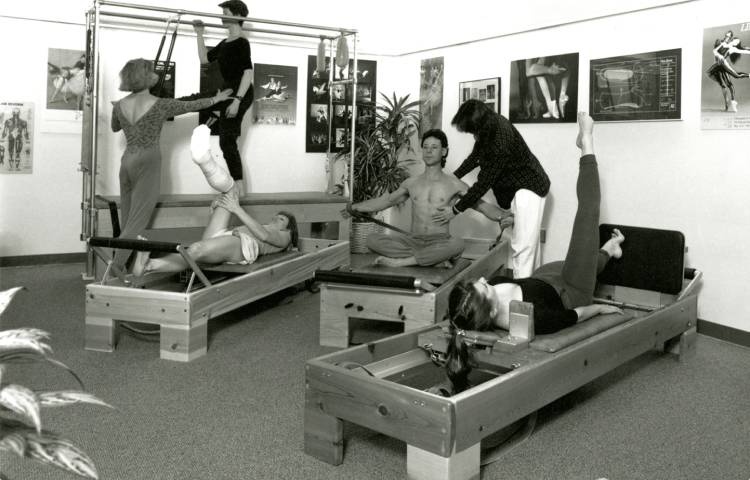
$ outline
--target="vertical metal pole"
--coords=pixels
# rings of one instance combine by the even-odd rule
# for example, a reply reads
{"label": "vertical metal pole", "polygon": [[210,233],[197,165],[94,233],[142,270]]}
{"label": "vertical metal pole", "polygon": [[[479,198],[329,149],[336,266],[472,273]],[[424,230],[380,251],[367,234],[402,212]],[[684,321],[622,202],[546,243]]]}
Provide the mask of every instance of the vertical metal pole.
{"label": "vertical metal pole", "polygon": [[329,69],[329,75],[328,90],[329,96],[328,127],[328,135],[326,155],[329,163],[329,171],[333,174],[333,166],[331,162],[331,156],[332,126],[334,115],[333,109],[332,90],[334,78],[334,69],[336,68],[334,60],[333,43],[333,39],[328,39],[329,43],[328,49],[329,51],[328,61]]}
{"label": "vertical metal pole", "polygon": [[[99,62],[100,16],[100,7],[99,0],[94,0],[93,15],[91,67],[91,89],[90,102],[91,124],[89,130],[88,147],[90,151],[90,164],[88,178],[88,196],[85,200],[87,208],[88,226],[85,239],[96,234],[96,226],[97,214],[94,204],[96,193],[96,178],[98,167],[98,127],[99,93],[99,79],[100,67]],[[95,263],[96,259],[93,251],[89,247],[87,254],[86,277],[91,278],[95,277]]]}
{"label": "vertical metal pole", "polygon": [[349,180],[350,184],[349,193],[349,199],[350,203],[353,202],[354,184],[354,161],[356,141],[356,128],[357,110],[356,106],[357,88],[357,73],[358,69],[357,46],[357,35],[355,32],[352,39],[353,43],[352,49],[353,53],[353,71],[352,94],[352,112],[351,125],[350,140],[351,144],[350,149],[350,157]]}

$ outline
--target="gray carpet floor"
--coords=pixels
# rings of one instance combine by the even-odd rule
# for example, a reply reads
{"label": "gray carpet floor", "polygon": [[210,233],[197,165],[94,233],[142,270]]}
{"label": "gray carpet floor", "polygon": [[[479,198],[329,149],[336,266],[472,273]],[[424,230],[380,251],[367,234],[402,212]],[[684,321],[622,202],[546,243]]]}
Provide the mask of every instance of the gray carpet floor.
{"label": "gray carpet floor", "polygon": [[[336,468],[303,454],[304,361],[334,350],[318,346],[319,295],[303,291],[273,296],[210,321],[208,355],[188,364],[160,360],[158,339],[123,333],[114,353],[91,352],[83,350],[84,286],[80,264],[0,269],[0,289],[26,285],[0,320],[0,329],[31,325],[51,332],[54,356],[74,369],[85,382],[87,390],[115,406],[115,410],[86,405],[43,410],[43,426],[72,440],[94,459],[102,479],[142,480],[203,479],[379,479],[406,478],[405,444],[358,426],[346,423],[344,463]],[[482,469],[481,479],[708,479],[750,479],[750,350],[699,335],[696,355],[687,364],[657,353],[646,353],[542,409],[533,436],[496,462]],[[12,365],[2,382],[16,382],[40,390],[75,388],[75,383],[65,372],[50,365]],[[0,470],[13,480],[63,480],[77,477],[0,452]]]}

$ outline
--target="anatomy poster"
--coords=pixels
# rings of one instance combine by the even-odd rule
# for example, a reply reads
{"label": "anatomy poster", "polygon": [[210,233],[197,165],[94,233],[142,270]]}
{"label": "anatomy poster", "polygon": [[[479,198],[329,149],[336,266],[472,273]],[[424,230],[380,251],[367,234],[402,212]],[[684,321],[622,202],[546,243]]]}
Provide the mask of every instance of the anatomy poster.
{"label": "anatomy poster", "polygon": [[701,118],[702,129],[750,129],[750,79],[747,72],[750,72],[750,21],[740,23],[718,26],[704,29],[702,49]]}
{"label": "anatomy poster", "polygon": [[34,121],[34,104],[30,102],[0,102],[0,124],[2,128],[0,135],[0,174],[31,174],[33,169],[33,143]]}
{"label": "anatomy poster", "polygon": [[590,86],[589,111],[593,119],[599,121],[623,121],[681,119],[681,49],[668,50],[591,60],[590,65]]}
{"label": "anatomy poster", "polygon": [[53,48],[49,48],[47,63],[48,67],[47,82],[46,108],[56,110],[82,110],[82,102],[84,89],[85,67],[85,52],[81,50],[73,50]]}
{"label": "anatomy poster", "polygon": [[421,60],[420,81],[420,110],[421,114],[420,131],[423,133],[434,128],[442,128],[443,91],[444,75],[444,61],[443,57],[438,57],[434,58]]}
{"label": "anatomy poster", "polygon": [[263,64],[254,64],[254,70],[255,80],[253,122],[262,124],[285,125],[296,125],[297,97],[297,67]]}
{"label": "anatomy poster", "polygon": [[511,71],[509,89],[509,120],[514,123],[575,123],[578,100],[578,75],[579,53],[564,54],[511,61]]}

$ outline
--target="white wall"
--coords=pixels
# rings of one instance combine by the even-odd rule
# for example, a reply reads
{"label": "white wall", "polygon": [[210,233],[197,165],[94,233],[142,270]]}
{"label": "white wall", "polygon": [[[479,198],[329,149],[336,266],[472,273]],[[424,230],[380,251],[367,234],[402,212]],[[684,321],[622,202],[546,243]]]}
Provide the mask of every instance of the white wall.
{"label": "white wall", "polygon": [[[443,56],[445,67],[443,129],[447,132],[451,149],[447,169],[455,169],[473,147],[473,138],[452,128],[449,121],[458,108],[458,82],[497,76],[502,78],[502,112],[507,115],[511,60],[573,52],[580,52],[579,109],[588,110],[588,66],[591,59],[676,48],[682,48],[682,121],[656,122],[602,123],[595,126],[595,139],[603,187],[602,222],[678,230],[684,232],[689,250],[687,264],[706,272],[699,302],[699,318],[750,332],[750,307],[743,277],[750,263],[750,253],[743,241],[750,236],[750,216],[747,212],[750,131],[702,131],[700,127],[703,28],[750,21],[750,9],[744,1],[727,1],[716,11],[716,2],[697,2],[595,20],[402,57],[389,69],[381,69],[382,75],[393,74],[380,80],[380,88],[418,96],[420,60]],[[577,170],[578,151],[574,144],[577,127],[573,124],[518,124],[519,129],[551,178],[552,186],[544,222],[548,235],[542,252],[545,262],[564,258],[576,205],[574,189]],[[488,237],[498,231],[475,213],[469,218],[458,217],[453,226],[454,230]],[[750,110],[750,99],[740,99],[741,109]],[[472,183],[476,174],[463,178]]]}
{"label": "white wall", "polygon": [[[22,39],[22,47],[5,49],[3,64],[23,66],[17,75],[3,74],[0,78],[1,101],[34,101],[35,107],[33,175],[0,175],[0,257],[78,252],[85,251],[85,244],[80,241],[81,215],[80,133],[51,133],[42,128],[43,121],[50,113],[45,109],[48,48],[83,50],[85,46],[84,12],[92,3],[84,0],[48,3],[42,11],[30,4],[4,2],[0,8],[0,39],[3,45],[10,45],[16,39]],[[297,99],[297,124],[293,126],[252,125],[250,112],[246,115],[240,142],[247,192],[326,191],[327,181],[325,154],[305,154],[307,57],[317,53],[317,39],[301,40],[282,38],[270,39],[268,35],[252,37],[253,62],[296,66],[298,70]],[[154,58],[164,27],[153,23],[142,24],[136,29],[127,26],[103,27],[100,36],[101,79],[99,123],[99,154],[96,190],[98,194],[117,194],[120,159],[125,146],[124,134],[110,132],[111,102],[127,94],[117,90],[119,70],[128,59],[139,57]],[[212,193],[199,170],[190,160],[188,149],[191,130],[197,123],[197,113],[189,113],[166,123],[162,132],[162,193]],[[199,65],[192,28],[182,27],[171,59],[176,62],[176,96],[185,95],[199,91]],[[150,0],[138,3],[206,12],[221,13],[214,2],[199,1]],[[209,30],[207,43],[217,43],[223,36]],[[167,17],[167,13],[139,12],[150,16]],[[217,137],[213,137],[214,151],[220,157]],[[305,10],[304,6],[297,10],[303,19]]]}
{"label": "white wall", "polygon": [[[579,23],[406,56],[378,58],[378,90],[418,97],[420,59],[445,56],[444,126],[451,144],[448,169],[455,168],[473,146],[471,136],[459,134],[448,124],[458,105],[457,82],[495,76],[502,77],[502,110],[507,114],[509,69],[511,60],[568,52],[580,52],[579,108],[587,109],[589,59],[681,47],[683,60],[682,121],[598,124],[595,131],[604,193],[602,221],[684,231],[689,248],[688,265],[706,272],[698,308],[700,318],[750,332],[750,308],[744,300],[744,269],[750,265],[750,251],[741,243],[750,236],[750,216],[746,212],[750,131],[700,131],[700,93],[703,28],[750,20],[748,2],[740,0],[718,2],[705,0]],[[0,175],[0,256],[83,252],[80,234],[80,139],[77,135],[40,132],[37,123],[33,175]],[[319,190],[325,188],[324,155],[304,154],[304,93],[299,94],[297,128],[253,126],[245,130],[246,170],[252,191]],[[23,47],[4,49],[4,64],[24,65],[23,75],[0,75],[2,98],[36,102],[37,119],[43,119],[47,47],[83,49],[83,27],[0,18],[0,39],[5,46],[13,38],[23,38]],[[546,168],[553,182],[545,222],[548,233],[543,255],[546,261],[562,258],[566,249],[575,203],[573,193],[576,171],[575,125],[521,125],[517,126]],[[208,191],[197,171],[183,159],[193,118],[189,115],[165,127],[163,140],[165,191],[182,192]],[[117,69],[126,58],[153,54],[159,34],[105,31],[105,78],[114,79]],[[299,91],[303,91],[307,56],[315,50],[253,44],[254,61],[299,66]],[[176,51],[178,95],[197,90],[197,63],[194,57],[192,37],[181,37]],[[102,132],[102,145],[109,163],[101,170],[101,191],[113,193],[123,138]],[[497,231],[477,214],[468,213],[456,220],[454,230],[466,235],[490,237]],[[88,1],[49,2],[44,15],[73,22],[81,21],[72,11],[85,9]],[[0,14],[34,17],[33,4],[3,3]],[[207,11],[206,2],[165,0],[151,3]],[[119,93],[111,86],[104,101],[116,98]],[[108,125],[109,110],[102,110],[102,125]],[[453,28],[471,30],[471,23],[458,23]],[[369,19],[356,16],[355,28]],[[297,18],[304,18],[304,5]],[[412,51],[405,42],[403,51]]]}

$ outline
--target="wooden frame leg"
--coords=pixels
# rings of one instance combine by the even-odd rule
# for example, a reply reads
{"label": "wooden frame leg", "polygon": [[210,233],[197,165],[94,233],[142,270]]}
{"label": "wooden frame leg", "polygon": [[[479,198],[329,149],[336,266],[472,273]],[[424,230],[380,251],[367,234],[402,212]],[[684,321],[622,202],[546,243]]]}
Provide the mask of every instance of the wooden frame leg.
{"label": "wooden frame leg", "polygon": [[110,352],[114,351],[116,344],[116,322],[111,318],[86,315],[85,320],[85,349],[89,350],[105,352]]}
{"label": "wooden frame leg", "polygon": [[449,457],[444,457],[407,444],[407,477],[411,480],[480,480],[480,442],[466,449],[460,452],[455,452]]}
{"label": "wooden frame leg", "polygon": [[333,347],[344,348],[349,347],[349,317],[346,312],[346,305],[347,297],[345,292],[335,291],[331,291],[326,284],[321,285],[320,318],[320,345]]}
{"label": "wooden frame leg", "polygon": [[191,325],[161,325],[160,334],[160,358],[170,360],[188,362],[205,355],[207,351],[207,318],[202,318],[193,321]]}
{"label": "wooden frame leg", "polygon": [[686,361],[693,357],[695,353],[695,348],[697,337],[697,331],[696,327],[692,327],[681,334],[665,342],[664,347],[664,352],[672,353],[678,355],[679,362]]}
{"label": "wooden frame leg", "polygon": [[330,464],[335,465],[340,465],[343,461],[343,421],[322,411],[319,404],[307,401],[304,414],[304,449],[305,453]]}

